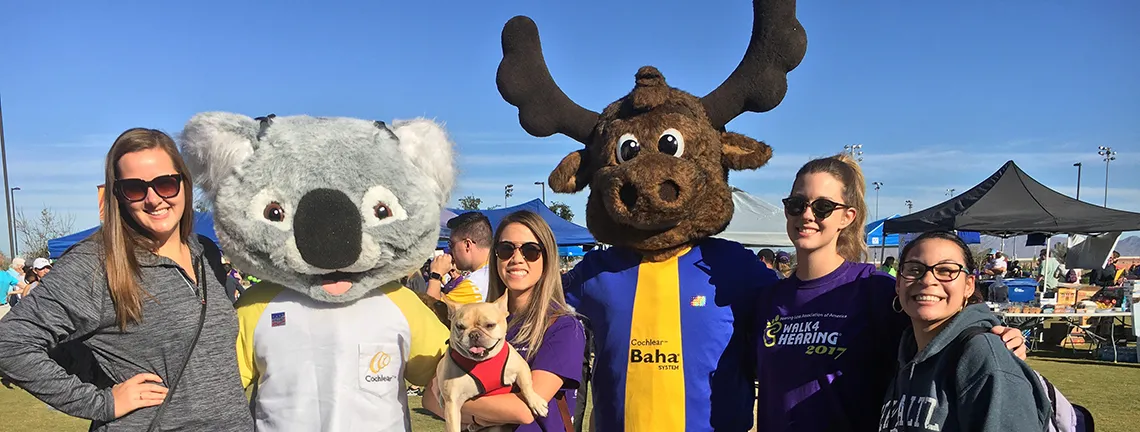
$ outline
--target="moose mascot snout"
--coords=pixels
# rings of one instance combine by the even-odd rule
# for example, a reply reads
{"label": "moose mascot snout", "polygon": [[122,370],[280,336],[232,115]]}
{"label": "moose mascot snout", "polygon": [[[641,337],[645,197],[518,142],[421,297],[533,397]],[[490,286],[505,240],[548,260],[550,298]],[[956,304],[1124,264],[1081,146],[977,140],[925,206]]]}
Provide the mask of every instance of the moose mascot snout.
{"label": "moose mascot snout", "polygon": [[597,113],[577,105],[557,87],[544,62],[536,24],[525,16],[508,20],[502,35],[503,55],[496,81],[504,100],[518,108],[520,123],[529,134],[542,138],[559,132],[586,146],[566,156],[550,174],[548,184],[557,193],[574,193],[590,187],[586,213],[587,227],[598,240],[615,247],[591,252],[562,279],[567,299],[589,322],[595,336],[594,422],[597,430],[664,431],[748,431],[752,425],[754,390],[750,313],[756,294],[778,278],[741,244],[711,237],[725,230],[734,213],[728,171],[761,168],[773,155],[768,144],[725,130],[725,124],[746,111],[763,112],[776,108],[787,92],[787,74],[801,62],[806,50],[806,33],[797,19],[794,0],[755,0],[752,37],[741,63],[719,87],[702,98],[669,86],[659,69],[646,65],[636,72],[634,90]]}

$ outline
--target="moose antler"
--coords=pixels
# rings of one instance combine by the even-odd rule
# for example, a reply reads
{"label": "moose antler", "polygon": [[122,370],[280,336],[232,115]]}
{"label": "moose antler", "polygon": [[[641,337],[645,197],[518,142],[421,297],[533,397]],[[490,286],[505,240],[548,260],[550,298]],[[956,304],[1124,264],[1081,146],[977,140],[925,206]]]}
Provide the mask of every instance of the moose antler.
{"label": "moose antler", "polygon": [[773,109],[781,102],[787,91],[787,73],[797,67],[804,57],[806,50],[806,33],[796,17],[795,0],[753,0],[754,16],[752,36],[744,57],[729,77],[717,88],[701,99],[708,117],[714,128],[721,128],[744,111],[763,112]]}
{"label": "moose antler", "polygon": [[519,109],[520,124],[529,134],[543,138],[559,132],[584,144],[588,142],[593,130],[599,119],[597,113],[584,108],[574,102],[562,92],[551,76],[544,60],[536,24],[529,17],[517,16],[507,22],[502,33],[503,58],[497,72],[497,87],[506,101]]}

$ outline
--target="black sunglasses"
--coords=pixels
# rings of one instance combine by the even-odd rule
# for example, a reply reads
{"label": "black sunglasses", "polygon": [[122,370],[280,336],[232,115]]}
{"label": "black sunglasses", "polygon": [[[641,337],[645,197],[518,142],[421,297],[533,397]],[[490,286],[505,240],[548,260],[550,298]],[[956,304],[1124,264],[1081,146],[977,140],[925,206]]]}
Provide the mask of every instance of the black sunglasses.
{"label": "black sunglasses", "polygon": [[498,259],[505,261],[510,259],[514,254],[516,249],[521,251],[523,258],[529,262],[536,262],[543,254],[543,248],[539,243],[533,242],[528,242],[518,246],[509,242],[504,241],[499,243],[495,247],[495,253]]}
{"label": "black sunglasses", "polygon": [[908,261],[903,263],[898,272],[899,277],[908,280],[917,280],[922,278],[927,272],[931,272],[938,281],[945,282],[950,282],[958,278],[965,267],[957,263],[941,263],[929,266],[917,261]]}
{"label": "black sunglasses", "polygon": [[149,181],[145,181],[140,179],[120,179],[115,181],[114,188],[116,195],[125,200],[131,202],[136,202],[144,200],[147,196],[150,189],[153,189],[159,197],[166,199],[174,198],[180,193],[182,182],[182,174],[172,174],[157,177]]}
{"label": "black sunglasses", "polygon": [[850,208],[850,206],[834,202],[824,198],[819,198],[809,203],[805,198],[799,197],[789,197],[782,200],[784,206],[785,212],[788,216],[798,216],[803,215],[809,206],[814,214],[817,218],[826,219],[838,208]]}

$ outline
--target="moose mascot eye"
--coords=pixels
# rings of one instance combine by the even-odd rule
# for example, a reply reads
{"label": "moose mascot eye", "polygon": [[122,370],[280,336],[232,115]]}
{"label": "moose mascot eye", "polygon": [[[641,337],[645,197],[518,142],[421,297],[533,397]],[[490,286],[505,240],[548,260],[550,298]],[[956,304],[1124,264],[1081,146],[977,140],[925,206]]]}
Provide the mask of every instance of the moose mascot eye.
{"label": "moose mascot eye", "polygon": [[671,128],[665,131],[658,140],[658,150],[665,154],[677,157],[683,156],[684,148],[684,139],[682,134],[675,129]]}
{"label": "moose mascot eye", "polygon": [[631,134],[623,134],[619,139],[619,144],[617,152],[617,155],[619,163],[626,162],[635,157],[641,150],[640,144],[635,136]]}
{"label": "moose mascot eye", "polygon": [[284,211],[282,207],[278,202],[272,202],[266,206],[263,215],[267,220],[274,222],[280,222],[284,220],[285,215]]}

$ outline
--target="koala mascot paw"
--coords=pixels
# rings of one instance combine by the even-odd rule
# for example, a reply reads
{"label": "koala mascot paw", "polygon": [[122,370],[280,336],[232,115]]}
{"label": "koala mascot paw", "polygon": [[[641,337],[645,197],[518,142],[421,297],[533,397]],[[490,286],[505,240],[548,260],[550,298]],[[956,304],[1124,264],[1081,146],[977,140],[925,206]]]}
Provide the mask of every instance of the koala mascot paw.
{"label": "koala mascot paw", "polygon": [[438,240],[440,211],[449,199],[455,178],[452,143],[441,126],[427,119],[391,122],[302,116],[252,118],[239,114],[212,112],[195,115],[181,132],[181,150],[192,173],[213,204],[216,231],[223,250],[236,267],[263,280],[237,302],[240,333],[236,348],[244,386],[257,385],[251,401],[258,415],[258,430],[278,430],[287,424],[290,430],[336,431],[349,429],[406,430],[405,380],[425,386],[446,349],[448,331],[414,293],[398,281],[432,254]]}

